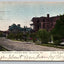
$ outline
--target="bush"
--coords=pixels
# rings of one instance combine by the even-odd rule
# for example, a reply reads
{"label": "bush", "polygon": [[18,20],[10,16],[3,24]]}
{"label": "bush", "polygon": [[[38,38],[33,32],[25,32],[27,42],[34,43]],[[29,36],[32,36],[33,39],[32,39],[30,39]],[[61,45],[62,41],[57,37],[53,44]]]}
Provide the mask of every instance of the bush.
{"label": "bush", "polygon": [[21,40],[23,39],[23,33],[17,33],[16,37],[15,37],[18,41],[18,39]]}
{"label": "bush", "polygon": [[16,38],[14,37],[16,36],[12,33],[10,33],[7,37],[7,38],[12,39]]}
{"label": "bush", "polygon": [[37,33],[31,33],[30,36],[32,39],[34,43],[37,39],[37,35],[36,37]]}
{"label": "bush", "polygon": [[48,42],[50,39],[50,33],[48,32],[44,29],[40,29],[38,32],[38,36],[41,41],[41,43],[48,43]]}
{"label": "bush", "polygon": [[10,39],[14,39],[19,40],[17,39],[22,40],[23,34],[24,33],[9,33],[10,34],[6,37]]}
{"label": "bush", "polygon": [[54,41],[54,45],[57,45],[55,46],[60,45],[61,41],[62,40],[56,40]]}
{"label": "bush", "polygon": [[53,35],[54,40],[53,40],[55,45],[60,45],[61,41],[61,35],[54,34],[56,35]]}
{"label": "bush", "polygon": [[1,31],[0,33],[0,37],[3,37],[3,33]]}

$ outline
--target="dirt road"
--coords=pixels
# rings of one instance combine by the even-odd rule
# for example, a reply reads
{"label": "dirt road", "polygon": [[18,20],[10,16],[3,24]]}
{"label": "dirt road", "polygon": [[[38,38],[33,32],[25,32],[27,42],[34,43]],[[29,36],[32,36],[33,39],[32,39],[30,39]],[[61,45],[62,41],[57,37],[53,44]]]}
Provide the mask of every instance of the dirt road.
{"label": "dirt road", "polygon": [[49,47],[37,45],[33,43],[27,42],[15,41],[8,39],[4,38],[0,38],[0,45],[7,49],[11,51],[63,51],[64,49],[55,48],[53,47]]}

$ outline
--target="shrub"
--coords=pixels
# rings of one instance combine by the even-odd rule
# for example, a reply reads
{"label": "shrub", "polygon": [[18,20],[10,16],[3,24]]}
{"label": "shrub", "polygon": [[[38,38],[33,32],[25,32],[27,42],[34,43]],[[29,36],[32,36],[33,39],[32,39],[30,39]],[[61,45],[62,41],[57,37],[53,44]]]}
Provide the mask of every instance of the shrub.
{"label": "shrub", "polygon": [[60,45],[61,41],[62,40],[56,40],[54,41],[54,45],[57,45],[55,46]]}
{"label": "shrub", "polygon": [[48,32],[44,29],[40,29],[38,32],[38,36],[41,41],[41,43],[48,43],[49,39],[50,39],[50,35],[49,32]]}
{"label": "shrub", "polygon": [[12,39],[16,38],[14,37],[16,36],[12,33],[10,33],[7,37],[7,38]]}
{"label": "shrub", "polygon": [[1,31],[0,33],[0,37],[3,37],[3,33]]}
{"label": "shrub", "polygon": [[8,33],[10,34],[6,37],[10,39],[14,39],[18,40],[18,39],[22,40],[23,33]]}
{"label": "shrub", "polygon": [[37,39],[37,33],[35,32],[36,33],[31,33],[30,36],[32,39],[34,43]]}

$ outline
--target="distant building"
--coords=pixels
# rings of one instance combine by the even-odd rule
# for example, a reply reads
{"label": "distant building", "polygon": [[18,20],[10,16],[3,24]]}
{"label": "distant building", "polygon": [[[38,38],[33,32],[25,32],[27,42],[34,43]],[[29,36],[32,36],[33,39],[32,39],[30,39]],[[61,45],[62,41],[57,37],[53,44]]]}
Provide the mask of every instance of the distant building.
{"label": "distant building", "polygon": [[24,26],[23,31],[30,32],[32,31],[32,28],[28,28],[27,26]]}
{"label": "distant building", "polygon": [[0,31],[0,37],[8,37],[6,36],[10,33],[7,31]]}
{"label": "distant building", "polygon": [[15,33],[22,32],[30,32],[32,29],[25,26],[23,27],[25,28],[20,27],[20,24],[16,25],[17,24],[13,24],[10,26],[9,27],[8,31],[11,32]]}
{"label": "distant building", "polygon": [[9,26],[9,30],[8,28],[9,32],[15,32],[13,33],[21,32],[22,31],[22,27],[21,29],[20,24],[16,25],[17,24],[11,24],[13,25]]}
{"label": "distant building", "polygon": [[38,31],[40,29],[46,29],[48,31],[52,30],[54,27],[56,23],[56,19],[57,20],[61,17],[59,16],[50,17],[48,13],[47,16],[48,17],[33,17],[32,20],[33,24],[29,24],[34,27],[33,28],[34,31]]}

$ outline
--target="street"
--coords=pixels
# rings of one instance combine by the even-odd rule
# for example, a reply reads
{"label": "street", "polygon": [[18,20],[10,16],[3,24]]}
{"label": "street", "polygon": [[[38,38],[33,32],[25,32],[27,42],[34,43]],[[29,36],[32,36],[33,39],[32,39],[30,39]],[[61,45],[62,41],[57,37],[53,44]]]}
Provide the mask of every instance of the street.
{"label": "street", "polygon": [[0,38],[0,45],[7,49],[11,51],[63,51],[64,49],[62,49],[51,47],[43,46],[37,45],[34,43],[27,42],[15,41],[8,39],[4,38]]}

